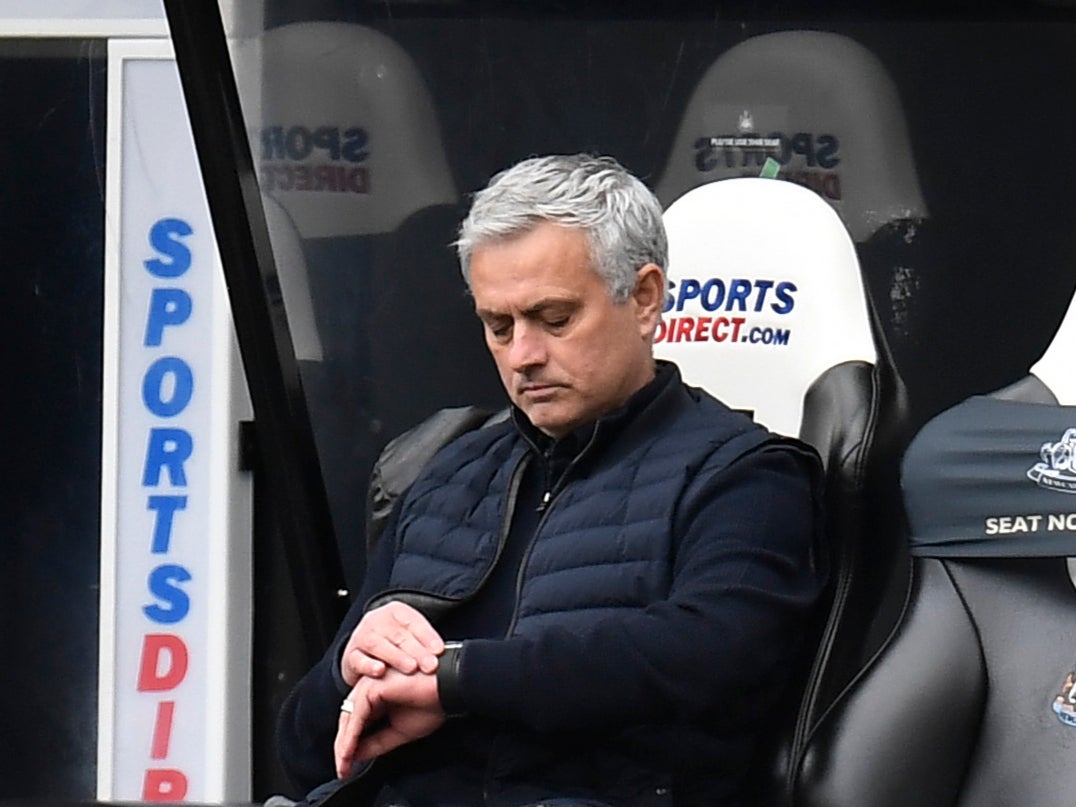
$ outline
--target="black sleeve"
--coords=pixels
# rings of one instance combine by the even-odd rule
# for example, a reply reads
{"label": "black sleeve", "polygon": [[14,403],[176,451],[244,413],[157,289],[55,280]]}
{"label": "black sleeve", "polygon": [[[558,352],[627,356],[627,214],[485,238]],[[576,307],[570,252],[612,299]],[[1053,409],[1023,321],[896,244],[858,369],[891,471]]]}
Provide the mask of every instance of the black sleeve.
{"label": "black sleeve", "polygon": [[388,538],[395,533],[398,506],[385,527],[385,539],[380,541],[370,561],[362,588],[354,599],[334,639],[324,655],[290,692],[281,709],[277,724],[277,748],[284,770],[293,783],[305,793],[314,787],[336,777],[333,750],[340,703],[350,690],[341,675],[339,662],[344,646],[363,615],[366,602],[376,593],[386,589],[394,558],[394,541]]}
{"label": "black sleeve", "polygon": [[821,519],[819,469],[815,456],[783,444],[754,451],[724,469],[704,469],[685,492],[674,527],[680,537],[669,598],[639,611],[603,620],[583,633],[551,627],[536,637],[465,641],[460,654],[456,708],[541,731],[613,727],[650,721],[689,722],[703,718],[729,719],[736,710],[757,707],[784,677],[784,666],[824,585],[825,565],[820,553]]}

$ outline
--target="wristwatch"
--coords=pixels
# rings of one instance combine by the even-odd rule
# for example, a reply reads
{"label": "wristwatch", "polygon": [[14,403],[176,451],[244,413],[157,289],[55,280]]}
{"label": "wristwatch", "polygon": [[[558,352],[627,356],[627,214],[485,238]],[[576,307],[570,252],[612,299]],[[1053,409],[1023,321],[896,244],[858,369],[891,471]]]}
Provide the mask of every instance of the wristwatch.
{"label": "wristwatch", "polygon": [[460,680],[460,671],[463,648],[463,643],[458,641],[445,642],[444,650],[440,657],[436,675],[439,701],[447,718],[462,716],[466,711],[463,701]]}

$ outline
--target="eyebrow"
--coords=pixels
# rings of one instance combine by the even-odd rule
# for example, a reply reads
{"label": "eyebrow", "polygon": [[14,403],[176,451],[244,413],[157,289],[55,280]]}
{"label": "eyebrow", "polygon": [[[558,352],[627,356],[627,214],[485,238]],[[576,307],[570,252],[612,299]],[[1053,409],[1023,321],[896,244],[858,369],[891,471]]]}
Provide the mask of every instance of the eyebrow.
{"label": "eyebrow", "polygon": [[[573,299],[555,298],[546,298],[521,311],[524,317],[531,317],[538,316],[551,309],[563,309],[569,311],[579,308],[579,302]],[[480,319],[510,318],[511,315],[505,312],[486,309],[476,309],[476,314]]]}

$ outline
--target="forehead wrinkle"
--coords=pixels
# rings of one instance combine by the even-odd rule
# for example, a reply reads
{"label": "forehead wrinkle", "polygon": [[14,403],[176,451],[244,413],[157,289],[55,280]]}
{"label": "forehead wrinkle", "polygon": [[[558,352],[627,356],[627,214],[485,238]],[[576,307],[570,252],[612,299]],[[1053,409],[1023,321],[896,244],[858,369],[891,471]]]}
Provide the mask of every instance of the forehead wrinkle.
{"label": "forehead wrinkle", "polygon": [[528,307],[522,310],[523,316],[537,316],[550,309],[559,308],[569,309],[578,307],[579,303],[575,298],[569,297],[547,297]]}
{"label": "forehead wrinkle", "polygon": [[[517,309],[523,317],[531,317],[536,316],[551,308],[564,308],[573,309],[579,307],[579,301],[570,295],[560,296],[555,295],[544,297],[525,307]],[[491,317],[505,317],[510,316],[510,312],[497,309],[482,307],[476,307],[476,313],[480,318]],[[510,309],[516,306],[509,306]]]}

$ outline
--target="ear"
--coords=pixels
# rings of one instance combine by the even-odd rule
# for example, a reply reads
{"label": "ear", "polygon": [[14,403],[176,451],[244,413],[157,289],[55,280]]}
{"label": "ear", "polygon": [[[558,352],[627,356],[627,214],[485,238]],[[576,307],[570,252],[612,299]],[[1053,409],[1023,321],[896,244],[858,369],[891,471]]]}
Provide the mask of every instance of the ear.
{"label": "ear", "polygon": [[636,281],[632,294],[636,310],[636,316],[640,329],[640,335],[650,341],[658,324],[665,300],[666,284],[664,271],[657,264],[649,263],[638,270]]}

